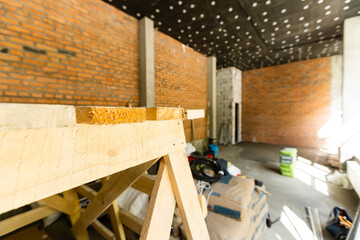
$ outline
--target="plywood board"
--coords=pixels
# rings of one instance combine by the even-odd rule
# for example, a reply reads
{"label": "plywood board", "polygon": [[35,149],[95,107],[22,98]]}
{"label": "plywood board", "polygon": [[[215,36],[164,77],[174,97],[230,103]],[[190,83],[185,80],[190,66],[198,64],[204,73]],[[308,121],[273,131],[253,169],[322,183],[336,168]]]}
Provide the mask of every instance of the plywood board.
{"label": "plywood board", "polygon": [[145,108],[138,108],[104,107],[99,107],[92,106],[88,107],[75,107],[76,111],[76,122],[80,124],[112,124],[127,123],[142,122],[146,120],[146,112]]}
{"label": "plywood board", "polygon": [[0,103],[0,131],[6,130],[19,129],[47,128],[71,127],[75,125],[76,121],[75,116],[75,111],[74,106],[58,105],[36,104],[28,104],[6,103]]}
{"label": "plywood board", "polygon": [[146,121],[142,123],[136,123],[109,125],[94,125],[80,124],[74,127],[0,131],[0,151],[2,155],[0,159],[0,207],[0,213],[25,205],[92,181],[165,155],[174,150],[185,148],[185,139],[181,120],[171,120],[169,121]]}

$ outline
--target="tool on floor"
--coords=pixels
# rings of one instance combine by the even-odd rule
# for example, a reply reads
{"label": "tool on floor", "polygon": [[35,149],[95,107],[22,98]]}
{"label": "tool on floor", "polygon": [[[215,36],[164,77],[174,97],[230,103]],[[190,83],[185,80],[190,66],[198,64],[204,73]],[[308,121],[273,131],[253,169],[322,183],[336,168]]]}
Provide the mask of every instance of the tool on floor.
{"label": "tool on floor", "polygon": [[272,221],[270,217],[270,215],[269,213],[266,219],[266,224],[268,228],[271,228],[271,226],[280,220],[280,217],[279,217],[276,219]]}

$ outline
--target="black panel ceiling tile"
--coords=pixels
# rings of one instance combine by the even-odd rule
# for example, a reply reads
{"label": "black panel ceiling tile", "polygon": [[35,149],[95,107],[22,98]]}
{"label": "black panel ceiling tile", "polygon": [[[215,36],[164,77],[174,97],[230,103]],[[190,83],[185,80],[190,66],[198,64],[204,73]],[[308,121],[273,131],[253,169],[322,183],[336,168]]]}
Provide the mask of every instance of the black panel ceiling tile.
{"label": "black panel ceiling tile", "polygon": [[162,0],[152,1],[146,0],[138,1],[116,0],[103,0],[106,2],[139,19],[146,16],[153,20],[156,29],[164,33],[206,55],[215,55],[217,59],[217,67],[224,67],[234,66],[240,69],[245,70],[334,55],[342,53],[342,47],[343,21],[347,18],[360,15],[360,0],[229,0],[225,1],[215,0]]}

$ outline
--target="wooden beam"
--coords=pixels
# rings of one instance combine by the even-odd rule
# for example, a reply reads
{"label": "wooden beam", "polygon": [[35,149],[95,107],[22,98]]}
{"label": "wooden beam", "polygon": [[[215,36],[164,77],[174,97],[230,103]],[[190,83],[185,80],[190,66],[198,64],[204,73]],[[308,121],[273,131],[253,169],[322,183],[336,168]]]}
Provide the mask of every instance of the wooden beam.
{"label": "wooden beam", "polygon": [[151,195],[154,185],[156,178],[156,176],[155,175],[143,174],[131,187],[148,195]]}
{"label": "wooden beam", "polygon": [[196,138],[195,133],[195,124],[193,119],[189,120],[191,121],[191,126],[192,138],[193,142]]}
{"label": "wooden beam", "polygon": [[17,215],[4,220],[0,221],[0,236],[2,236],[27,225],[46,217],[52,214],[57,212],[56,210],[46,206],[43,206],[36,208],[26,212]]}
{"label": "wooden beam", "polygon": [[205,111],[203,109],[199,109],[195,110],[186,109],[184,112],[185,114],[184,118],[187,119],[194,119],[205,118]]}
{"label": "wooden beam", "polygon": [[[126,240],[125,234],[121,219],[120,220],[119,207],[117,204],[116,198],[115,201],[111,204],[107,210],[107,212],[110,217],[111,222],[113,229],[114,235],[117,240]],[[101,182],[102,182],[103,186],[109,178],[110,177],[105,177],[107,178],[103,178]]]}
{"label": "wooden beam", "polygon": [[84,107],[75,107],[76,111],[76,122],[86,124],[112,124],[127,123],[142,122],[146,120],[146,112],[145,108],[136,108],[114,107],[105,107],[88,106]]}
{"label": "wooden beam", "polygon": [[[80,206],[78,196],[75,190],[74,189],[70,189],[70,190],[63,192],[64,199],[72,203],[75,209],[74,213],[71,215],[69,215],[70,221],[73,226],[79,219],[82,211]],[[89,240],[89,237],[87,232],[85,228],[84,230],[81,231],[75,236],[77,240]]]}
{"label": "wooden beam", "polygon": [[168,155],[164,156],[165,162],[168,169],[171,182],[172,186],[180,212],[180,214],[183,220],[187,239],[192,240],[210,240],[209,236],[202,211],[200,205],[195,187],[190,169],[187,158],[184,151],[180,151],[174,152]]}
{"label": "wooden beam", "polygon": [[33,104],[5,103],[0,103],[0,131],[9,130],[22,129],[45,128],[51,128],[68,127],[75,126],[76,121],[75,116],[75,110],[73,106],[59,105]]}
{"label": "wooden beam", "polygon": [[207,200],[205,196],[203,195],[198,194],[198,197],[200,204],[204,219],[207,217],[208,213],[208,209]]}
{"label": "wooden beam", "polygon": [[144,221],[131,213],[128,211],[124,210],[120,208],[120,216],[122,221],[124,225],[136,233],[140,235],[142,230],[142,227],[144,223]]}
{"label": "wooden beam", "polygon": [[[119,215],[121,220],[123,224],[133,231],[140,235],[141,233],[142,228],[143,224],[143,220],[137,217],[128,211],[123,209],[122,210],[119,206]],[[84,185],[77,187],[78,192],[83,196],[84,196],[90,200],[91,200],[96,197],[97,192],[85,185]],[[137,182],[143,177],[147,175],[148,174],[145,174],[139,178]],[[149,175],[151,178],[153,177]]]}
{"label": "wooden beam", "polygon": [[167,120],[182,119],[183,117],[183,108],[178,108],[160,107],[150,107],[146,108],[146,119],[149,120]]}
{"label": "wooden beam", "polygon": [[86,185],[82,185],[78,187],[77,186],[76,190],[81,196],[85,197],[91,201],[96,195],[97,193],[96,191]]}
{"label": "wooden beam", "polygon": [[109,180],[105,183],[96,196],[91,202],[83,213],[80,218],[75,224],[72,229],[73,234],[76,236],[86,229],[92,222],[114,202],[120,194],[140,177],[143,172],[153,165],[158,159],[156,159],[142,164],[135,167],[130,168],[123,171],[115,174],[111,176]]}
{"label": "wooden beam", "polygon": [[115,237],[115,239],[120,240],[126,240],[126,238],[122,222],[120,216],[120,212],[119,207],[117,204],[116,199],[109,207],[107,210],[108,215],[109,214]]}
{"label": "wooden beam", "polygon": [[91,223],[91,226],[103,237],[107,240],[114,240],[116,239],[114,233],[100,222],[101,221],[96,220],[95,221]]}
{"label": "wooden beam", "polygon": [[68,215],[74,215],[76,207],[70,202],[62,197],[58,195],[54,195],[47,198],[40,200],[40,202],[52,208],[64,213]]}
{"label": "wooden beam", "polygon": [[[162,156],[176,149],[185,149],[184,133],[182,128],[182,120],[170,120],[168,121],[146,121],[142,123],[136,123],[109,125],[94,125],[80,124],[75,127],[16,130],[0,131],[0,151],[3,155],[0,159],[0,207],[0,214],[8,211],[98,179]],[[9,179],[16,179],[16,181],[9,181]]]}
{"label": "wooden beam", "polygon": [[[151,196],[142,230],[140,240],[168,240],[170,236],[171,227],[176,203],[170,180],[166,166],[164,160],[161,160],[159,170],[157,176]],[[159,226],[161,226],[161,231],[159,231]]]}

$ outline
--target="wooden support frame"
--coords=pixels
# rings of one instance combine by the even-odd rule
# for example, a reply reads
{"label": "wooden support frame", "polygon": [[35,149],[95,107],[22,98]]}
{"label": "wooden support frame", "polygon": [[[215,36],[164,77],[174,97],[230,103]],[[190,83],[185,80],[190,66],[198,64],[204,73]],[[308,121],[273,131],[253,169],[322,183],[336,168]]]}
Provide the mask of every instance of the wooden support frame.
{"label": "wooden support frame", "polygon": [[41,203],[47,205],[47,206],[71,216],[75,214],[76,214],[76,208],[73,203],[66,199],[58,195],[54,195],[47,198],[40,200]]}
{"label": "wooden support frame", "polygon": [[[122,223],[120,216],[120,212],[119,207],[117,204],[116,200],[112,202],[112,203],[107,210],[107,212],[110,218],[114,233],[114,238],[120,240],[126,240],[124,229]],[[108,177],[101,179],[102,185],[104,185],[109,179],[109,177]]]}
{"label": "wooden support frame", "polygon": [[4,220],[0,222],[0,236],[2,236],[22,227],[46,217],[52,214],[57,212],[56,210],[46,206],[41,206],[39,207],[31,210],[24,213],[19,214]]}
{"label": "wooden support frame", "polygon": [[96,196],[87,208],[83,213],[80,218],[75,224],[72,229],[73,234],[76,236],[82,232],[103,212],[116,200],[118,196],[140,177],[142,173],[152,166],[157,160],[156,158],[155,160],[149,161],[138,166],[127,169],[112,176],[109,179],[100,190]]}
{"label": "wooden support frame", "polygon": [[[35,201],[39,200],[55,209],[67,213],[73,225],[72,230],[77,239],[88,239],[86,228],[90,225],[95,226],[106,238],[110,239],[114,236],[97,221],[97,217],[111,206],[119,195],[128,187],[138,180],[141,176],[157,159],[164,157],[159,174],[154,185],[146,188],[149,193],[152,187],[152,195],[148,212],[141,235],[141,239],[168,239],[172,216],[176,201],[185,224],[185,231],[188,239],[204,240],[209,238],[205,223],[184,151],[186,141],[184,134],[182,121],[184,113],[182,109],[160,108],[156,108],[151,117],[151,121],[136,120],[132,119],[131,123],[124,122],[120,119],[116,120],[114,125],[98,125],[111,123],[98,121],[92,110],[90,124],[79,124],[75,119],[80,119],[74,109],[59,107],[64,111],[69,111],[71,117],[66,120],[66,124],[62,124],[61,120],[39,122],[32,119],[25,126],[18,120],[8,128],[0,121],[0,147],[3,157],[0,161],[0,187],[5,190],[0,193],[0,213],[10,210]],[[84,192],[85,188],[80,186],[88,182],[105,177],[112,175],[92,200],[89,206],[82,213],[78,200],[77,194],[73,188]],[[159,233],[158,224],[162,223],[166,226],[163,232]],[[165,215],[160,212],[163,203],[168,207]],[[17,108],[10,109],[5,107],[16,117]],[[41,110],[41,116],[48,116],[46,108]],[[63,198],[54,194],[63,192]],[[113,109],[112,112],[123,112],[128,110],[117,111]],[[17,179],[10,182],[6,179]],[[33,117],[25,114],[25,118]],[[50,115],[55,111],[51,108]],[[124,216],[121,212],[116,215]],[[0,115],[2,110],[0,103]],[[181,111],[182,117],[178,116]],[[0,224],[1,229],[3,220]],[[167,114],[170,109],[171,113]]]}
{"label": "wooden support frame", "polygon": [[[140,240],[151,239],[155,240],[160,239],[169,239],[171,228],[172,221],[174,213],[176,203],[167,168],[163,159],[160,163],[159,170],[157,176],[151,196],[146,216],[142,230]],[[162,230],[161,233],[157,228],[157,226],[161,226]]]}

